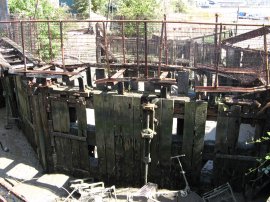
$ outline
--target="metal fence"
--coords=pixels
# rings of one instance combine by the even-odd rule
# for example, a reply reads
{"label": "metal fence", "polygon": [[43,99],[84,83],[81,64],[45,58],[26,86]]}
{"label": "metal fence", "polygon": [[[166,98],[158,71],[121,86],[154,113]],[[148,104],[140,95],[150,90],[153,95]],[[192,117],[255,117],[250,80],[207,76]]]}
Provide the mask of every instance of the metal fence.
{"label": "metal fence", "polygon": [[165,66],[172,65],[184,67],[188,67],[201,73],[210,72],[214,77],[223,76],[230,80],[214,79],[211,84],[205,84],[203,79],[197,82],[201,82],[201,86],[220,86],[227,85],[232,86],[243,85],[247,87],[254,85],[257,82],[256,86],[269,84],[268,53],[269,39],[269,26],[249,24],[207,23],[172,21],[129,21],[125,20],[109,21],[79,21],[75,20],[65,21],[52,21],[32,20],[20,21],[14,20],[10,21],[1,22],[1,36],[10,38],[23,47],[23,51],[28,51],[37,57],[47,62],[57,64],[61,66],[83,64],[81,63],[102,64],[107,65],[112,63],[123,64],[145,65],[146,68],[149,64],[158,66],[158,76],[160,76],[160,69]]}

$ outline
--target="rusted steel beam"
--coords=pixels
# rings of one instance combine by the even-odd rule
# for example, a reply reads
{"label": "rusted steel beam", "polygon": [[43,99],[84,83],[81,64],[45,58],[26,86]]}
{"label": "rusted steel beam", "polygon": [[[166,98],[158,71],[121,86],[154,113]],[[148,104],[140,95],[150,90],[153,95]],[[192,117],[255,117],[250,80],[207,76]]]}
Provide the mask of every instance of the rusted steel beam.
{"label": "rusted steel beam", "polygon": [[[138,68],[137,64],[133,63],[128,63],[124,64],[118,63],[112,63],[111,65],[110,63],[110,68],[113,69],[125,68],[132,69],[136,69]],[[192,68],[188,68],[183,66],[175,65],[171,65],[165,66],[167,65],[162,65],[161,68],[161,70],[168,71],[179,70],[183,70],[194,69]],[[91,67],[100,67],[100,68],[104,67],[104,64],[94,63],[89,63],[87,64]],[[148,64],[148,68],[152,70],[155,70],[159,67],[155,64]],[[145,65],[143,64],[139,64],[139,69],[145,69]]]}
{"label": "rusted steel beam", "polygon": [[169,73],[170,72],[164,71],[166,72],[162,72],[159,77],[161,79],[165,79]]}
{"label": "rusted steel beam", "polygon": [[[256,69],[246,68],[229,67],[223,67],[219,66],[218,71],[219,73],[238,74],[243,74],[254,75],[258,74],[258,71]],[[201,64],[197,64],[197,68],[194,70],[203,70],[216,71],[216,69],[213,65]]]}
{"label": "rusted steel beam", "polygon": [[79,74],[81,72],[67,72],[69,71],[63,72],[50,71],[52,70],[48,71],[44,71],[34,70],[26,70],[28,71],[20,70],[13,70],[13,74],[20,73],[21,73],[38,74],[36,75],[41,74],[56,75],[64,75],[71,76]]}
{"label": "rusted steel beam", "polygon": [[211,93],[222,92],[239,92],[246,93],[259,92],[264,91],[269,89],[269,86],[251,87],[247,88],[243,87],[223,86],[216,87],[208,86],[196,86],[195,88],[195,92],[207,92]]}
{"label": "rusted steel beam", "polygon": [[112,74],[111,78],[118,78],[123,75],[123,73],[127,70],[123,68],[124,69],[121,69],[113,75]]}
{"label": "rusted steel beam", "polygon": [[138,81],[147,82],[158,83],[162,84],[162,83],[167,85],[168,84],[172,85],[176,84],[176,80],[174,79],[166,78],[162,79],[156,78],[146,78],[130,77],[126,77],[122,78],[108,78],[100,79],[95,81],[96,84],[100,84],[108,82],[110,83],[121,82],[125,82],[133,80],[134,81]]}
{"label": "rusted steel beam", "polygon": [[127,70],[123,68],[124,69],[121,69],[109,78],[100,79],[95,81],[96,84],[109,83],[113,83],[115,85],[119,82],[128,81],[129,78],[118,78],[123,75],[123,73]]}
{"label": "rusted steel beam", "polygon": [[[101,22],[99,23],[106,22],[135,22],[133,23],[137,22],[156,23],[162,23],[162,20],[61,20],[62,22],[69,23],[73,22],[77,23],[84,22],[97,22],[95,23]],[[172,20],[168,20],[165,22],[169,23],[186,24],[205,25],[214,25],[217,23],[209,22],[200,22],[188,21]],[[23,22],[34,23],[39,23],[37,22],[43,23],[47,23],[48,21],[54,23],[59,23],[59,20],[23,20]],[[239,23],[238,26],[255,26],[253,27],[263,26],[263,24],[259,25],[254,23],[255,24],[243,23]],[[5,21],[0,21],[0,24],[13,23],[18,23],[21,21],[17,20],[7,20]],[[223,23],[223,25],[228,26],[234,26],[237,24],[233,23]],[[267,27],[269,25],[268,23]]]}
{"label": "rusted steel beam", "polygon": [[238,35],[234,37],[228,38],[223,40],[222,43],[224,44],[226,43],[233,44],[250,39],[257,37],[262,36],[265,34],[269,34],[270,32],[270,30],[268,26],[263,26],[265,27],[262,27],[258,29],[253,30],[249,32],[247,32],[243,34]]}

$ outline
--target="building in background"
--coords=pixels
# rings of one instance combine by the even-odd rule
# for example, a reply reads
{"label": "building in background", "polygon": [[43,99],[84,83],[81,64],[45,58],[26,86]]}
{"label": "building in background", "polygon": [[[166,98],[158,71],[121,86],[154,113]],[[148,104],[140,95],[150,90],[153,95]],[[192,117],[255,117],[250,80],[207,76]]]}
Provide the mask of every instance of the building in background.
{"label": "building in background", "polygon": [[59,5],[62,6],[66,6],[70,7],[74,4],[74,0],[59,0]]}
{"label": "building in background", "polygon": [[53,5],[55,6],[53,7],[59,7],[59,0],[49,0],[49,2]]}

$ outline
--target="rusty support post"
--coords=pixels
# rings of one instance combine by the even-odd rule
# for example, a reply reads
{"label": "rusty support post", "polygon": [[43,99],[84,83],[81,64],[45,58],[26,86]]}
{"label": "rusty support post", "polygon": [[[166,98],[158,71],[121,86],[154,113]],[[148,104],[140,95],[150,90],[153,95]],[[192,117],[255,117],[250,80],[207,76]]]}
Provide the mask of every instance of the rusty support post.
{"label": "rusty support post", "polygon": [[144,74],[145,78],[148,78],[148,60],[147,62],[148,56],[148,48],[147,33],[147,22],[144,22],[144,33],[145,47],[145,52],[144,50],[145,54],[145,72]]}
{"label": "rusty support post", "polygon": [[136,22],[136,30],[137,34],[136,32],[137,36],[136,39],[137,51],[136,55],[137,61],[137,75],[139,78],[139,22]]}
{"label": "rusty support post", "polygon": [[166,63],[165,63],[167,67],[168,63],[168,54],[167,39],[167,28],[166,15],[164,15],[164,23],[165,21],[164,28],[164,33],[165,31],[164,36],[165,40],[164,38],[165,53]]}
{"label": "rusty support post", "polygon": [[264,28],[264,44],[265,58],[265,62],[266,76],[266,80],[268,86],[269,84],[269,65],[268,52],[267,39],[266,28],[264,25],[265,30]]}
{"label": "rusty support post", "polygon": [[23,52],[23,56],[24,66],[24,71],[26,72],[27,71],[26,60],[25,53],[25,49],[24,34],[23,23],[24,22],[20,21],[21,31],[21,40]]}
{"label": "rusty support post", "polygon": [[48,20],[48,30],[49,44],[49,48],[50,58],[50,62],[52,62],[52,39],[51,34],[50,23]]}
{"label": "rusty support post", "polygon": [[106,30],[106,26],[104,20],[103,23],[103,32],[104,42],[105,50],[105,54],[107,65],[108,76],[109,78],[111,77],[110,68],[108,53],[108,43]]}
{"label": "rusty support post", "polygon": [[161,33],[160,41],[159,54],[159,58],[158,73],[158,78],[160,78],[161,70],[162,56],[163,41],[164,26],[164,22],[162,22],[162,26]]}
{"label": "rusty support post", "polygon": [[[122,21],[121,24],[122,39],[122,46],[123,60],[124,65],[126,63],[125,50],[125,41],[124,26],[124,22]],[[123,20],[125,19],[123,18],[125,17],[121,16],[121,20]]]}
{"label": "rusty support post", "polygon": [[63,37],[63,23],[64,22],[60,21],[60,31],[61,45],[62,60],[62,64],[64,71],[66,71],[65,64],[64,50]]}
{"label": "rusty support post", "polygon": [[[30,49],[32,53],[33,51],[33,41],[31,41],[35,38],[32,36],[33,29],[32,31],[32,22],[29,22],[29,26],[30,24],[29,28],[30,42]],[[31,21],[31,18],[30,19]]]}
{"label": "rusty support post", "polygon": [[217,25],[218,21],[218,14],[215,14],[215,23],[216,21],[215,28],[214,44],[215,48],[215,55],[214,53],[215,59],[214,57],[215,61],[215,71],[216,69],[215,76],[215,87],[218,87],[218,43],[217,45],[218,41],[217,43],[218,37],[218,23]]}

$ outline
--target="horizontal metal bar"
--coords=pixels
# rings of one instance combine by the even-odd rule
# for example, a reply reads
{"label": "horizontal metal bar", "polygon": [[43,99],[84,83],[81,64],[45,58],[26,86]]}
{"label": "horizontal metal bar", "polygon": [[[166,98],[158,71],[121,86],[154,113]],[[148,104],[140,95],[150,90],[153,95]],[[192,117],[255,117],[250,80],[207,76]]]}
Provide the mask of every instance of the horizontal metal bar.
{"label": "horizontal metal bar", "polygon": [[[218,72],[221,73],[225,73],[242,74],[250,74],[254,75],[258,74],[258,71],[254,68],[243,68],[231,67],[227,67],[219,66],[218,68]],[[202,64],[198,63],[195,70],[199,70],[203,69],[205,70],[216,71],[215,67],[213,66],[215,65],[210,65]],[[257,66],[256,68],[258,68]]]}
{"label": "horizontal metal bar", "polygon": [[254,92],[259,92],[264,91],[269,89],[269,86],[252,87],[248,88],[242,87],[224,86],[215,87],[209,86],[195,86],[195,92],[241,92],[245,93]]}
{"label": "horizontal metal bar", "polygon": [[[169,23],[188,24],[208,25],[220,25],[220,23],[202,22],[183,21],[171,20],[165,20],[167,21],[161,20],[59,20],[61,21],[57,20],[16,20],[12,21],[11,20],[7,21],[0,21],[0,24],[7,23],[45,23],[50,22],[59,23],[61,22],[66,23],[64,22],[70,23],[89,22],[101,22],[99,23],[106,22],[120,22],[118,23],[124,22],[128,22],[126,23],[132,22],[137,23],[135,22],[145,23],[143,22],[150,23]],[[260,24],[236,23],[222,23],[222,25],[226,26],[257,26],[255,27],[264,26],[270,26],[270,24]]]}

